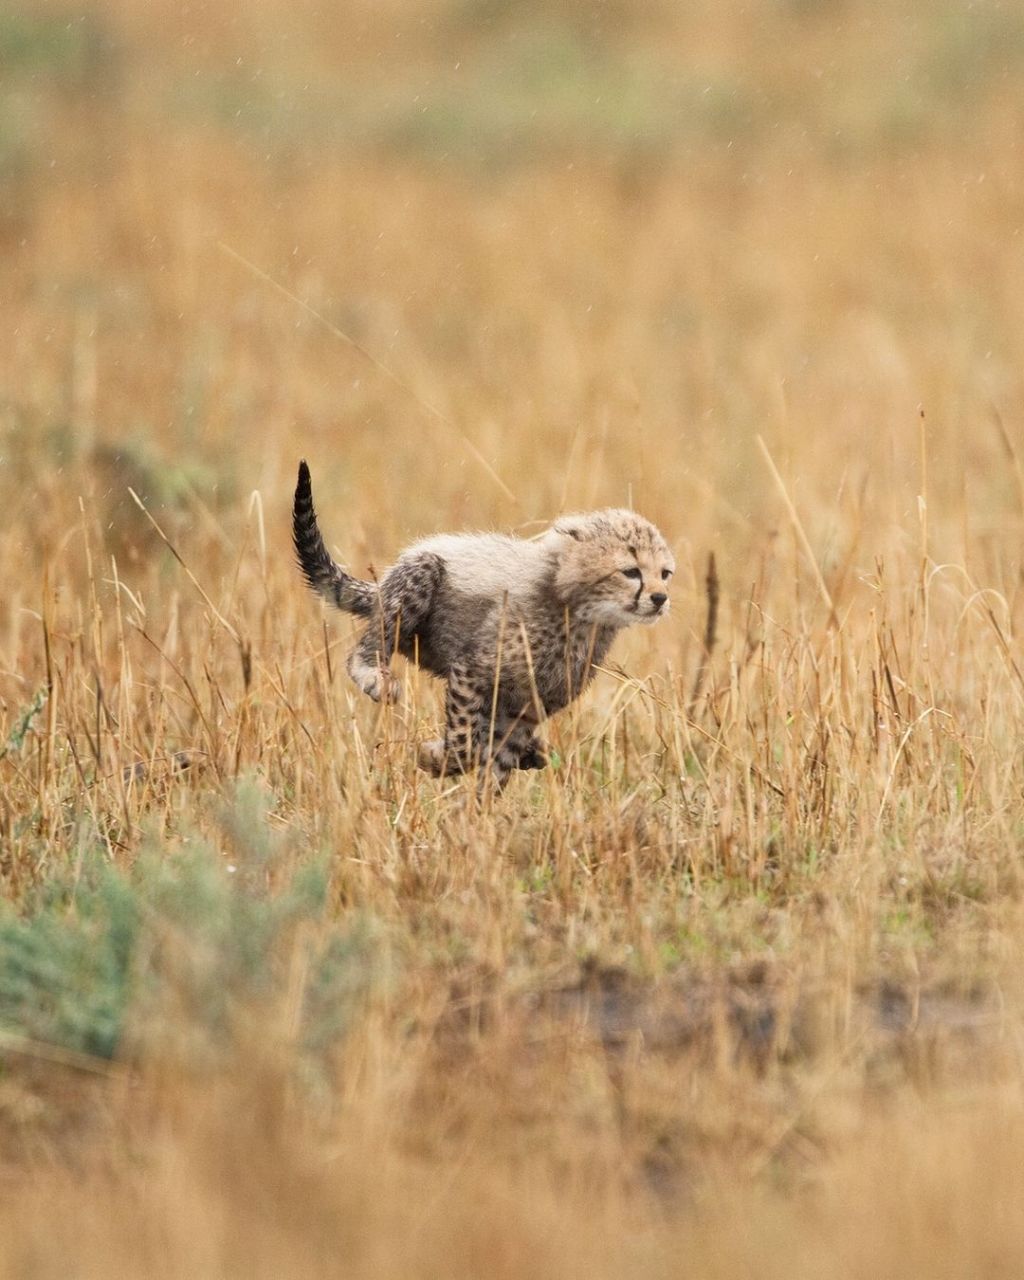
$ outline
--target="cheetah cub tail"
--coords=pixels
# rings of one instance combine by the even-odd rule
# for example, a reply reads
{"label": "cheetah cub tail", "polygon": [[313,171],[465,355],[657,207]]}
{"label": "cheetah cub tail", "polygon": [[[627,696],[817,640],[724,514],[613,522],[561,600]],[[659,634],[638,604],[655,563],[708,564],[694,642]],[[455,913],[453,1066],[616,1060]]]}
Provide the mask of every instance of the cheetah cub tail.
{"label": "cheetah cub tail", "polygon": [[366,618],[372,614],[378,592],[376,584],[351,577],[331,557],[322,538],[313,504],[310,472],[306,461],[302,460],[299,465],[293,508],[293,542],[300,569],[311,589],[341,610]]}

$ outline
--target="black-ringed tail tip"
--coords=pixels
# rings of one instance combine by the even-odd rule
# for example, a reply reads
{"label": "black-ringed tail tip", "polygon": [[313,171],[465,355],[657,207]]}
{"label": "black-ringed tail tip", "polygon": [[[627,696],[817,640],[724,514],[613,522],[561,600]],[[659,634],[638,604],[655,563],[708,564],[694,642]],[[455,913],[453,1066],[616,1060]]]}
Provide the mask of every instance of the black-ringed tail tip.
{"label": "black-ringed tail tip", "polygon": [[655,526],[632,510],[608,509],[558,518],[541,538],[528,541],[495,533],[439,534],[409,545],[377,582],[354,577],[333,560],[324,543],[314,508],[309,467],[300,461],[293,508],[293,539],[300,570],[310,587],[335,607],[369,620],[348,659],[348,672],[359,688],[376,701],[394,701],[399,688],[389,666],[396,652],[447,682],[445,738],[425,745],[419,763],[431,773],[460,773],[481,766],[500,789],[514,770],[543,769],[548,759],[536,732],[541,721],[568,705],[586,688],[620,630],[635,623],[653,623],[669,612],[668,589],[676,565],[665,539]]}

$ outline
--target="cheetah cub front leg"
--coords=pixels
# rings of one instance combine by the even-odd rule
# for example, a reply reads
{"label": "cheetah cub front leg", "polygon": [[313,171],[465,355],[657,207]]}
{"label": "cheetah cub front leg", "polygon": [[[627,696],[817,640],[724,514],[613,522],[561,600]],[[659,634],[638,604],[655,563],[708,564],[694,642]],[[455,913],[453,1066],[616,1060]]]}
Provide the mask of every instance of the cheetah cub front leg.
{"label": "cheetah cub front leg", "polygon": [[422,743],[418,755],[418,762],[421,768],[438,777],[465,772],[473,769],[479,761],[479,737],[478,724],[482,717],[486,692],[483,680],[475,677],[464,663],[455,663],[449,672],[445,700],[445,738]]}
{"label": "cheetah cub front leg", "polygon": [[474,672],[464,664],[455,664],[450,672],[446,696],[445,739],[426,742],[419,748],[418,761],[421,768],[438,777],[466,772],[484,765],[500,791],[514,769],[543,769],[548,762],[544,747],[534,734],[533,727],[516,716],[510,716],[500,704],[492,711],[493,672]]}

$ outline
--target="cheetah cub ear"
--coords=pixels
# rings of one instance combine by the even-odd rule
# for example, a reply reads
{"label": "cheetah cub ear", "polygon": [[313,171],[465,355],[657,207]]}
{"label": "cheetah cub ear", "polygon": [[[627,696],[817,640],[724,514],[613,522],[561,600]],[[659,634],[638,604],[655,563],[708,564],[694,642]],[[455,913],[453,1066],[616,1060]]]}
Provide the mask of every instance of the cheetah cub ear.
{"label": "cheetah cub ear", "polygon": [[584,541],[586,537],[585,526],[585,518],[568,516],[557,520],[552,527],[555,532],[572,538],[577,541]]}

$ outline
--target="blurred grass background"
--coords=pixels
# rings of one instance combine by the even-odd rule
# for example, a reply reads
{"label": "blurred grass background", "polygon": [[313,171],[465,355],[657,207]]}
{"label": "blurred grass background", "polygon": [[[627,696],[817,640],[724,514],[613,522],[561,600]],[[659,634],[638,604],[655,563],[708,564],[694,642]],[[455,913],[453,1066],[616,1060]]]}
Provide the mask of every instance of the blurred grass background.
{"label": "blurred grass background", "polygon": [[[1017,1277],[1024,1245],[1020,1164],[1024,683],[1017,639],[1023,620],[1024,6],[927,0],[901,9],[871,1],[400,0],[30,3],[0,11],[0,886],[0,1275],[169,1275],[867,1275]],[[355,571],[384,566],[407,539],[441,529],[492,527],[530,532],[564,509],[631,503],[663,527],[680,560],[669,622],[619,643],[615,669],[550,730],[561,767],[517,781],[492,810],[415,773],[415,746],[438,722],[437,689],[405,672],[406,706],[379,716],[342,678],[349,622],[320,616],[292,567],[287,514],[298,457],[309,457],[327,541]],[[702,670],[706,562],[713,550],[722,586],[717,644]]]}

